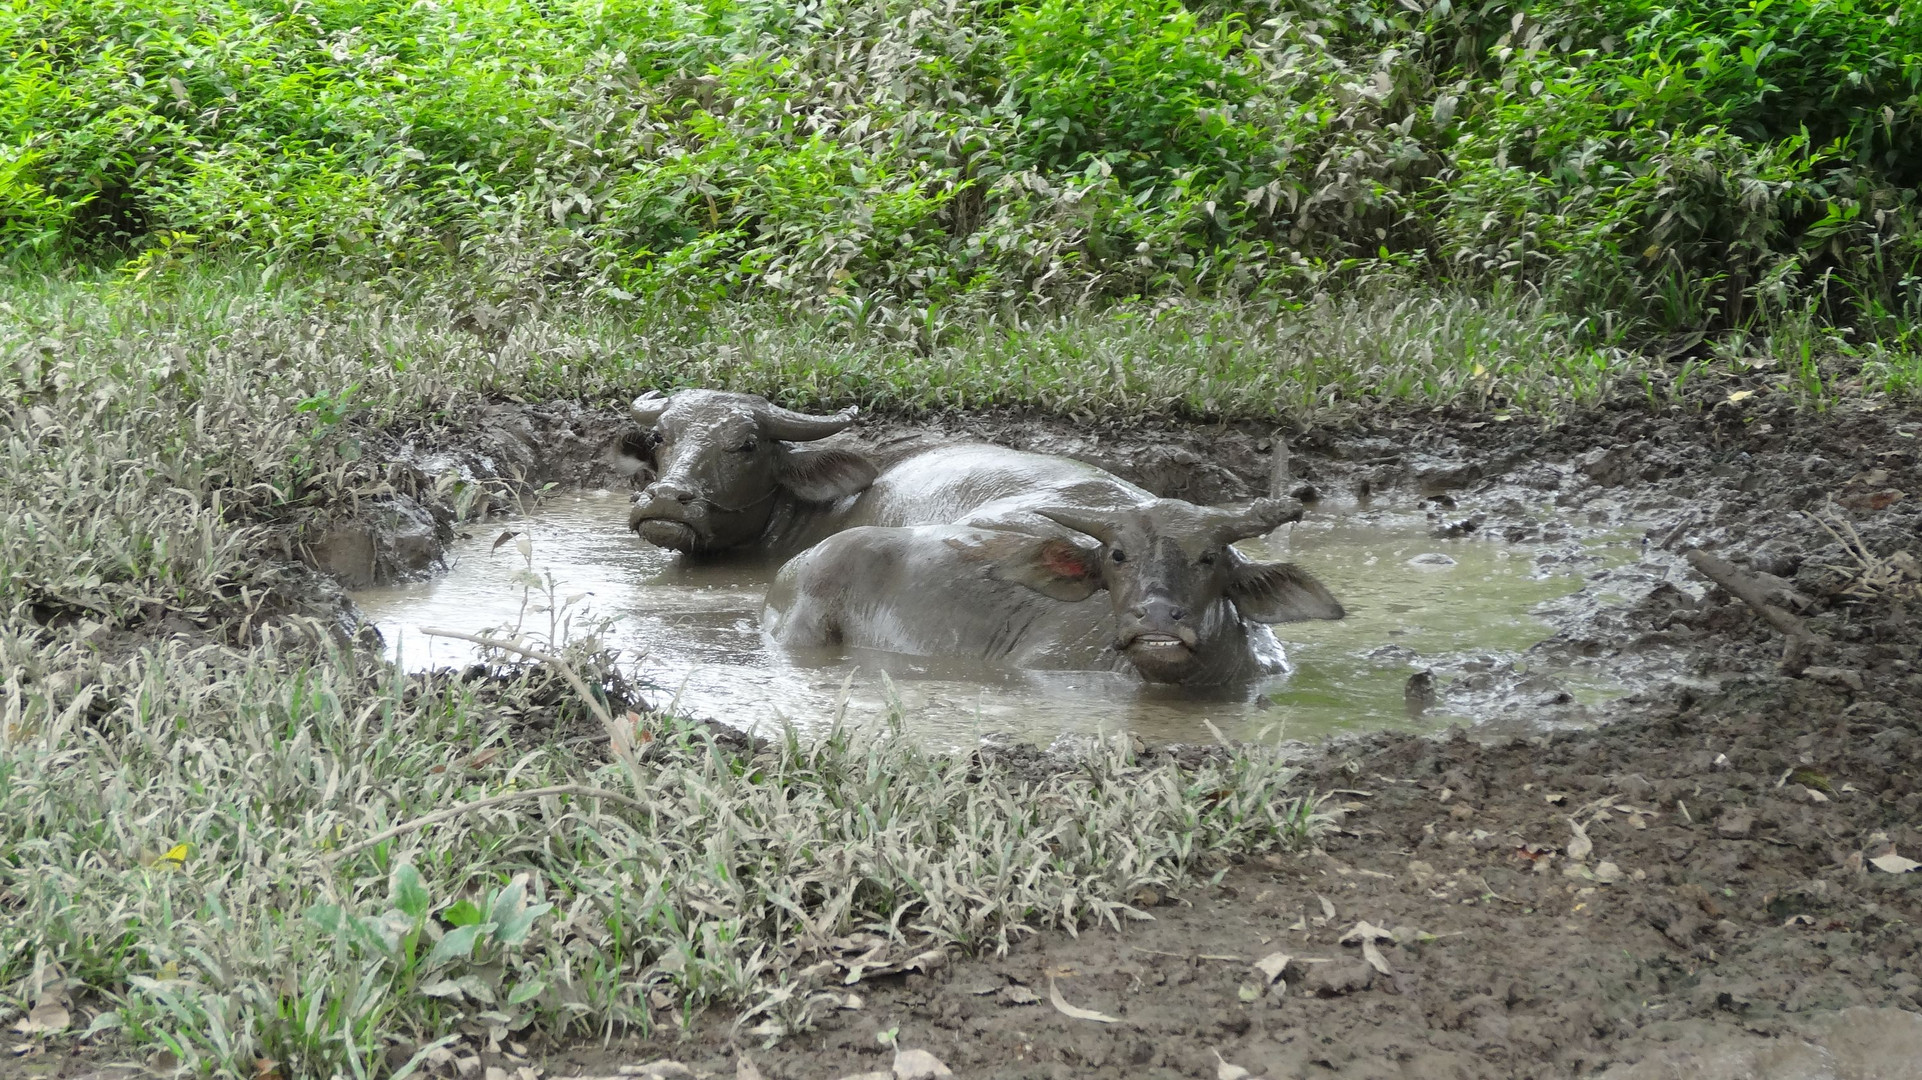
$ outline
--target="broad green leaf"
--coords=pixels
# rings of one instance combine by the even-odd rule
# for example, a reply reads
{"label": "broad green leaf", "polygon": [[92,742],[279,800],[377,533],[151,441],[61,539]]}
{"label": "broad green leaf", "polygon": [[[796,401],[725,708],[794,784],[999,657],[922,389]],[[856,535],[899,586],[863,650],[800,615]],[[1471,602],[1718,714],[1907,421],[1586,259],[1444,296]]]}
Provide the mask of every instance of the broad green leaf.
{"label": "broad green leaf", "polygon": [[521,944],[527,936],[535,920],[552,909],[552,903],[543,903],[529,907],[500,924],[493,935],[493,939],[500,944],[509,946]]}
{"label": "broad green leaf", "polygon": [[523,878],[518,875],[507,885],[493,894],[488,906],[487,917],[488,921],[498,924],[506,923],[511,917],[519,912],[524,902],[525,887]]}
{"label": "broad green leaf", "polygon": [[472,924],[452,930],[441,938],[423,961],[423,968],[430,970],[458,959],[467,959],[471,954],[484,924]]}
{"label": "broad green leaf", "polygon": [[453,926],[464,927],[473,925],[482,921],[483,913],[473,902],[463,899],[449,906],[441,915],[442,920]]}
{"label": "broad green leaf", "polygon": [[343,913],[339,906],[327,904],[315,904],[305,911],[305,918],[330,935],[338,935],[342,929]]}
{"label": "broad green leaf", "polygon": [[394,872],[390,893],[392,905],[416,921],[425,917],[432,900],[413,864],[404,864]]}

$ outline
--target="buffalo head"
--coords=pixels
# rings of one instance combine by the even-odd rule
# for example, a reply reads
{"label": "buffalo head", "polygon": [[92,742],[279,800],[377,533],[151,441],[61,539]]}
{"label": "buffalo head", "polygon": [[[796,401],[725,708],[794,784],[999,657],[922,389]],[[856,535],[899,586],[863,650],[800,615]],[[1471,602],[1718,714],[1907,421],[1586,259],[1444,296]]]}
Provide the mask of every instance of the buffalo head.
{"label": "buffalo head", "polygon": [[633,401],[631,412],[641,429],[622,440],[622,449],[652,468],[654,479],[635,499],[628,526],[652,544],[689,553],[719,552],[749,544],[762,534],[782,498],[805,503],[830,502],[866,489],[878,473],[864,456],[846,449],[797,447],[791,444],[818,440],[846,429],[856,416],[853,408],[831,416],[813,416],[777,407],[757,395],[707,390],[684,390],[667,396],[653,391]]}
{"label": "buffalo head", "polygon": [[1196,666],[1206,625],[1216,603],[1232,604],[1232,612],[1213,613],[1265,623],[1342,618],[1346,612],[1332,594],[1308,572],[1290,563],[1255,562],[1232,547],[1234,541],[1262,535],[1301,516],[1302,506],[1294,500],[1260,499],[1241,507],[1215,508],[1165,498],[1139,506],[1115,509],[1043,509],[1041,515],[1100,542],[1094,549],[1057,538],[1024,537],[1000,542],[991,573],[1060,600],[1079,601],[1104,588],[1109,592],[1116,621],[1115,646],[1149,682],[1181,682]]}

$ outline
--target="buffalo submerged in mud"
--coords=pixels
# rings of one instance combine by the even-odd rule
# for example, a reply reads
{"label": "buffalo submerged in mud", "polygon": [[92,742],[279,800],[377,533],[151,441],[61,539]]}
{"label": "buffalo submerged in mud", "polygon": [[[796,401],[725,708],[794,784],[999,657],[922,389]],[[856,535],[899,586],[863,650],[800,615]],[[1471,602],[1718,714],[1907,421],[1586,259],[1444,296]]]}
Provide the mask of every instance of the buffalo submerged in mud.
{"label": "buffalo submerged in mud", "polygon": [[695,555],[734,553],[793,558],[772,586],[763,622],[777,642],[798,647],[843,644],[909,654],[974,656],[1026,667],[1134,669],[1150,682],[1197,684],[1232,682],[1282,670],[1284,656],[1265,623],[1342,618],[1342,607],[1312,575],[1290,564],[1252,562],[1231,546],[1301,517],[1299,502],[1267,499],[1233,510],[1159,499],[1145,489],[1081,461],[985,444],[947,445],[912,452],[882,467],[854,449],[799,447],[847,429],[855,413],[813,416],[776,407],[758,396],[704,389],[639,397],[631,410],[643,429],[625,445],[656,477],[636,499],[628,525],[650,543]]}
{"label": "buffalo submerged in mud", "polygon": [[1018,522],[1035,507],[1124,505],[1153,497],[1148,492],[1103,470],[1072,459],[980,443],[952,444],[914,450],[883,463],[851,448],[801,446],[841,432],[855,421],[854,409],[828,416],[807,415],[775,406],[756,395],[709,390],[683,390],[668,396],[652,392],[635,400],[630,411],[641,427],[622,441],[623,453],[654,477],[635,499],[628,526],[649,543],[694,556],[790,557],[829,536],[855,527],[974,523],[998,526]]}
{"label": "buffalo submerged in mud", "polygon": [[1293,564],[1255,562],[1232,547],[1234,541],[1263,535],[1302,515],[1299,502],[1266,499],[1238,508],[1213,508],[1153,497],[1133,505],[1102,507],[1039,507],[1034,515],[1059,527],[1049,532],[956,525],[853,529],[827,539],[783,567],[771,589],[763,623],[777,642],[794,647],[845,645],[911,654],[969,656],[1035,668],[1132,669],[1149,682],[1204,685],[1239,682],[1283,669],[1283,654],[1267,623],[1343,618],[1343,608],[1321,583]]}

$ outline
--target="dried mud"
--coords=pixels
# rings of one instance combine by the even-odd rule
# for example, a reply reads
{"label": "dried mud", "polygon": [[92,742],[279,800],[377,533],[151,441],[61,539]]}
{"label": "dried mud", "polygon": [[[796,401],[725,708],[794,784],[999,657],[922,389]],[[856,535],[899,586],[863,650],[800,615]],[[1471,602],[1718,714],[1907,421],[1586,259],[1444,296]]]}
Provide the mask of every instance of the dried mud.
{"label": "dried mud", "polygon": [[[683,1032],[666,1011],[653,1040],[532,1047],[528,1056],[551,1076],[615,1074],[617,1065],[676,1057],[700,1075],[733,1076],[743,1049],[768,1080],[840,1077],[890,1067],[882,1035],[931,1052],[962,1077],[1177,1077],[1231,1075],[1282,1077],[1847,1077],[1922,1076],[1922,875],[1887,872],[1875,860],[1891,853],[1922,860],[1922,605],[1913,559],[1922,554],[1922,416],[1901,409],[1800,412],[1760,398],[1662,414],[1629,402],[1550,427],[1484,415],[1423,414],[1328,430],[1277,432],[1252,426],[1082,425],[1001,415],[868,427],[858,438],[884,452],[930,438],[973,436],[1086,458],[1168,495],[1215,502],[1264,492],[1280,435],[1291,449],[1287,485],[1305,495],[1429,500],[1438,532],[1488,529],[1517,539],[1554,526],[1529,509],[1543,501],[1645,530],[1651,559],[1607,573],[1614,601],[1569,604],[1545,650],[1664,673],[1657,688],[1594,710],[1600,726],[1553,731],[1564,702],[1507,697],[1507,721],[1437,739],[1383,734],[1303,749],[1304,782],[1329,795],[1342,823],[1312,854],[1213,867],[1180,895],[1136,897],[1154,920],[1034,936],[1003,957],[957,957],[940,968],[862,981],[860,1008],[818,1010],[813,1029],[765,1048],[730,1016],[705,1015]],[[395,435],[394,460],[427,480],[448,468],[497,484],[619,482],[611,453],[621,418],[567,406],[504,409],[434,444]],[[1748,607],[1703,580],[1679,581],[1674,556],[1691,546],[1731,559],[1826,642],[1800,677],[1777,671],[1783,639]],[[409,559],[375,526],[347,569],[372,577],[428,570],[433,556]],[[1362,921],[1387,930],[1377,970],[1340,939]],[[1117,1018],[1113,1024],[1068,1017],[1049,1005],[1050,973],[1066,1001]],[[325,529],[367,529],[366,516],[309,533],[308,549],[327,568]],[[1277,952],[1293,957],[1272,984],[1252,963]],[[447,509],[422,496],[413,505],[449,535]],[[1048,755],[1027,751],[1030,768],[1058,767]],[[512,1074],[526,1059],[487,1058]],[[1839,536],[1804,512],[1827,511]]]}

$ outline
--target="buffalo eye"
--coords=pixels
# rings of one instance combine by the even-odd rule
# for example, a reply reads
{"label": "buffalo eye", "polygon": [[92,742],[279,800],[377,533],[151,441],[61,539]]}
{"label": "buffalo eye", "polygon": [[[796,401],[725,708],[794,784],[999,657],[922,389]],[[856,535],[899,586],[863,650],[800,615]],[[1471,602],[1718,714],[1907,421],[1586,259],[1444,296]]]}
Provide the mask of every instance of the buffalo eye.
{"label": "buffalo eye", "polygon": [[736,448],[737,452],[750,453],[757,449],[757,441],[752,437],[748,437],[741,445]]}
{"label": "buffalo eye", "polygon": [[1201,555],[1198,560],[1201,565],[1213,565],[1216,561],[1217,557],[1215,552],[1210,551]]}
{"label": "buffalo eye", "polygon": [[1126,563],[1126,553],[1122,550],[1117,548],[1111,550],[1111,559],[1116,563]]}

